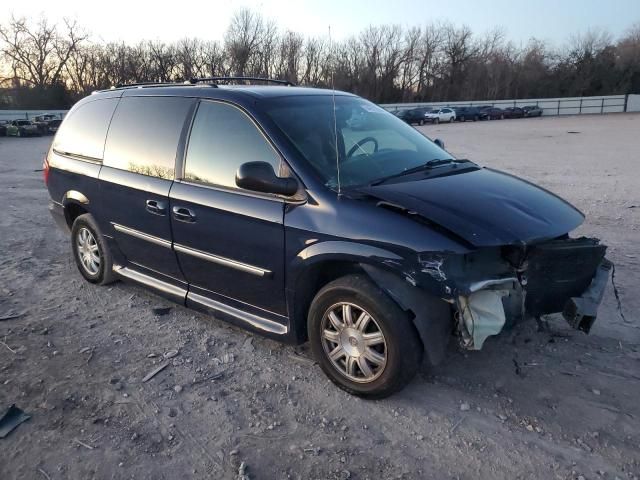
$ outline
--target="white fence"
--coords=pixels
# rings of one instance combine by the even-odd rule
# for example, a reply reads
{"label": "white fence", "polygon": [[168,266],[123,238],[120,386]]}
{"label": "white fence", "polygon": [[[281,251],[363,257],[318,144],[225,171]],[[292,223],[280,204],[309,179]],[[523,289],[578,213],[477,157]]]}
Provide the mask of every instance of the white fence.
{"label": "white fence", "polygon": [[543,108],[543,115],[561,115],[594,114],[631,112],[640,112],[640,95],[631,95],[625,95],[578,97],[528,99],[520,99],[485,101],[428,102],[420,103],[381,104],[383,108],[393,112],[401,109],[421,107],[462,106],[484,106],[488,105],[502,108],[513,107],[521,107],[529,105],[535,105]]}
{"label": "white fence", "polygon": [[46,114],[54,114],[60,116],[60,118],[64,118],[64,116],[68,110],[0,110],[0,120],[10,120],[23,119],[30,120],[39,115]]}

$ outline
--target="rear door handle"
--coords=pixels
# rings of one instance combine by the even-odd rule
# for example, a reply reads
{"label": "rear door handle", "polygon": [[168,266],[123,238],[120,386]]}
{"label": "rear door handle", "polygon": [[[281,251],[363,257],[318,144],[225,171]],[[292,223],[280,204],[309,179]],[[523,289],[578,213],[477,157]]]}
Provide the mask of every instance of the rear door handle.
{"label": "rear door handle", "polygon": [[164,202],[153,200],[146,200],[146,210],[151,213],[157,215],[162,215],[160,216],[166,215],[166,206]]}
{"label": "rear door handle", "polygon": [[196,217],[194,213],[190,210],[184,207],[180,207],[174,206],[172,210],[174,218],[179,221],[190,223],[196,222]]}

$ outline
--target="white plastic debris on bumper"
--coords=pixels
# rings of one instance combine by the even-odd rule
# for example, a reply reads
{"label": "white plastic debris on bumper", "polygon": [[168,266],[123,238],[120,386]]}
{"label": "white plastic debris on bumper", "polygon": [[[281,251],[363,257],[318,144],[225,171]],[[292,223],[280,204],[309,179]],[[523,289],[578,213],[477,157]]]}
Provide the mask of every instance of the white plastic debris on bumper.
{"label": "white plastic debris on bumper", "polygon": [[505,313],[502,301],[502,297],[508,294],[509,290],[480,290],[465,296],[458,296],[460,317],[459,320],[464,346],[469,349],[476,350],[481,349],[487,337],[498,334],[502,329],[505,323]]}

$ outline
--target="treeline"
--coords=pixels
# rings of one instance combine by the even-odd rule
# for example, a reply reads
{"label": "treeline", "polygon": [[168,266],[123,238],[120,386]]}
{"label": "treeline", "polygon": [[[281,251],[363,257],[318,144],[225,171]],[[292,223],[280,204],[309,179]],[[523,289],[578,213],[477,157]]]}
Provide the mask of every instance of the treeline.
{"label": "treeline", "polygon": [[640,93],[640,22],[616,40],[603,31],[592,31],[571,37],[565,47],[555,48],[533,38],[525,47],[516,47],[499,29],[480,37],[465,26],[442,23],[406,28],[396,25],[370,26],[360,33],[345,40],[331,43],[327,37],[307,37],[297,32],[281,31],[275,23],[250,10],[242,9],[233,16],[221,42],[188,38],[172,43],[145,41],[132,45],[121,43],[98,44],[76,23],[51,24],[45,19],[35,22],[14,18],[0,26],[0,88],[0,108],[16,107],[63,108],[94,90],[127,83],[181,81],[196,77],[236,75],[286,79],[296,83],[351,91],[379,103],[392,102],[476,100]]}

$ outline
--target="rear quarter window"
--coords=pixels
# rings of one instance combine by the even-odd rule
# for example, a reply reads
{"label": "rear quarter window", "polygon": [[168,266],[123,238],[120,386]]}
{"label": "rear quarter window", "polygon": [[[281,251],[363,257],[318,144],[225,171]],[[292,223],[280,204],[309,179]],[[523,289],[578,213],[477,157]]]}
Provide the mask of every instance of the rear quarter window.
{"label": "rear quarter window", "polygon": [[175,162],[178,145],[183,126],[193,100],[189,98],[175,97],[124,97],[120,101],[112,120],[105,148],[104,165],[140,174],[167,179],[174,179]]}
{"label": "rear quarter window", "polygon": [[95,160],[102,160],[107,130],[118,101],[117,97],[109,99],[99,99],[82,104],[73,109],[65,118],[54,140],[53,148],[57,153],[77,155]]}

